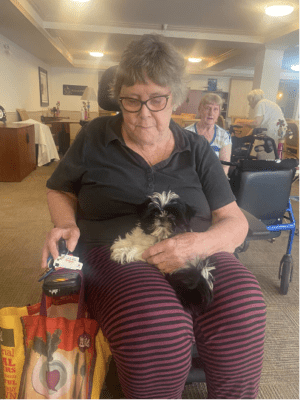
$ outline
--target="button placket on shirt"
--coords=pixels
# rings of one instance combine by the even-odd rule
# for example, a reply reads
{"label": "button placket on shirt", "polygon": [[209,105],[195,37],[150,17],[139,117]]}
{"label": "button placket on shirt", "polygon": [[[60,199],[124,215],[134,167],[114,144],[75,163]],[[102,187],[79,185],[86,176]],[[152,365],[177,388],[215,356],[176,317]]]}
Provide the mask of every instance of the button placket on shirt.
{"label": "button placket on shirt", "polygon": [[151,191],[151,194],[154,188],[154,171],[150,168],[148,169],[147,170],[147,178],[148,186],[147,184],[149,192]]}

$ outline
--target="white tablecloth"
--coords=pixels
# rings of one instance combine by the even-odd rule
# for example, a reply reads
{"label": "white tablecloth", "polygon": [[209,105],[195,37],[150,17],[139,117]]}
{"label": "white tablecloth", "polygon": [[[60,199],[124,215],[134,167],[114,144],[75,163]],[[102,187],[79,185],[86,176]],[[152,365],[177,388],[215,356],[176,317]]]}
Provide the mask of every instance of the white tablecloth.
{"label": "white tablecloth", "polygon": [[55,143],[52,135],[49,126],[37,121],[32,119],[27,120],[15,123],[23,124],[34,125],[35,133],[35,142],[38,146],[38,160],[37,165],[40,166],[44,165],[48,163],[52,160],[58,161],[59,157]]}

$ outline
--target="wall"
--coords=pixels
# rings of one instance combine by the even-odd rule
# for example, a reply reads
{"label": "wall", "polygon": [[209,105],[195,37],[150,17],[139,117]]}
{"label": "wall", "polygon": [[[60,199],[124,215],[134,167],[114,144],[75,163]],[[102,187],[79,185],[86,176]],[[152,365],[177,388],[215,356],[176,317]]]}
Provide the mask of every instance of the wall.
{"label": "wall", "polygon": [[217,79],[217,89],[218,91],[229,92],[230,81],[230,77],[222,76],[202,75],[193,75],[189,84],[190,89],[193,90],[207,90],[208,84],[208,78],[213,79]]}
{"label": "wall", "polygon": [[[57,101],[60,101],[60,106],[61,110],[66,110],[70,111],[75,110],[80,110],[83,103],[79,96],[69,95],[63,95],[63,85],[71,85],[88,86],[94,88],[96,95],[98,91],[98,71],[90,69],[78,69],[72,68],[68,69],[64,68],[51,68],[51,87],[50,91],[51,95],[50,106],[54,107]],[[93,112],[98,110],[98,105],[96,101],[90,102],[90,111]]]}
{"label": "wall", "polygon": [[[98,82],[98,75],[100,76],[101,72],[93,69],[57,68],[51,67],[13,43],[0,34],[0,103],[5,109],[8,114],[9,120],[17,120],[16,108],[24,108],[29,112],[35,113],[39,115],[47,113],[47,108],[43,109],[40,105],[38,67],[44,68],[48,73],[49,108],[54,107],[57,101],[61,102],[62,115],[66,116],[67,114],[72,112],[79,121],[81,107],[82,103],[79,96],[64,96],[62,92],[64,84],[77,85],[87,85],[93,87],[97,94]],[[217,79],[217,89],[228,93],[230,89],[230,76],[210,75],[193,75],[189,84],[190,90],[205,90],[208,85],[208,78]],[[91,102],[91,110],[93,117],[98,111],[98,107],[96,102]],[[297,115],[298,105],[298,96],[293,111],[293,119]],[[281,79],[285,80],[292,79],[289,74],[281,75]],[[228,74],[237,76],[237,71],[231,71],[227,70]],[[6,52],[3,45],[8,44],[10,49],[9,53]],[[246,71],[248,76],[250,71]],[[243,75],[243,69],[240,74]],[[296,78],[298,83],[298,74]]]}
{"label": "wall", "polygon": [[[57,101],[61,101],[61,110],[72,111],[80,111],[82,104],[79,96],[67,96],[63,95],[63,84],[90,86],[94,88],[97,95],[98,85],[98,71],[94,70],[54,68],[44,63],[1,35],[0,37],[0,105],[2,105],[12,120],[16,120],[16,108],[23,108],[30,112],[34,112],[39,111],[44,114],[48,111],[48,107],[44,108],[40,106],[39,78],[38,71],[38,67],[45,69],[48,73],[49,108],[54,107]],[[97,112],[98,109],[97,102],[91,102],[91,112]],[[9,52],[5,51],[3,44],[9,44]]]}
{"label": "wall", "polygon": [[295,111],[293,119],[297,120],[299,123],[300,118],[299,105],[299,97],[298,95],[298,100],[296,105],[295,107]]}
{"label": "wall", "polygon": [[297,109],[299,102],[299,82],[296,80],[280,80],[279,89],[279,93],[281,93],[282,97],[277,96],[277,103],[281,108],[286,118],[297,119]]}
{"label": "wall", "polygon": [[[38,73],[38,68],[39,66],[47,70],[49,69],[47,65],[40,60],[23,50],[5,38],[4,36],[0,35],[0,104],[4,107],[7,112],[15,112],[16,108],[24,108],[28,110],[40,110],[39,78]],[[10,49],[9,52],[4,50],[3,44],[8,44]],[[47,79],[51,79],[50,73]]]}

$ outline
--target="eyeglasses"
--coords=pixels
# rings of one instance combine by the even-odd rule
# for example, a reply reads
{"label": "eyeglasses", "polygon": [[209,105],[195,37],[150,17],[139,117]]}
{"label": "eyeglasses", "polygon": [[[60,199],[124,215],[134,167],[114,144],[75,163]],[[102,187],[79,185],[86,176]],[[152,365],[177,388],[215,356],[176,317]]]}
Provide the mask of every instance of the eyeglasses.
{"label": "eyeglasses", "polygon": [[143,104],[144,105],[152,112],[158,112],[164,110],[167,105],[170,95],[164,95],[160,96],[157,96],[150,98],[146,101],[140,101],[142,100],[126,97],[122,97],[118,99],[121,103],[124,110],[128,112],[133,113],[139,112],[142,108]]}

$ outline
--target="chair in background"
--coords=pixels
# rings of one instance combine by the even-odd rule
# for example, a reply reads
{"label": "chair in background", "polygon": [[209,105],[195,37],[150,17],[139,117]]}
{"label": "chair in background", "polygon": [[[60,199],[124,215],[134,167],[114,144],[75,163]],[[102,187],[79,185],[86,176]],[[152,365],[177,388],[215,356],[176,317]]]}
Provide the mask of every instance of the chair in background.
{"label": "chair in background", "polygon": [[299,159],[299,122],[290,120],[287,120],[287,129],[293,134],[289,136],[286,136],[284,146],[284,158],[295,158]]}
{"label": "chair in background", "polygon": [[184,125],[183,121],[185,120],[180,116],[182,115],[177,115],[173,114],[172,117],[173,121],[177,123],[179,126],[183,127]]}
{"label": "chair in background", "polygon": [[181,113],[181,114],[180,116],[185,119],[195,119],[196,115],[197,114],[187,113]]}
{"label": "chair in background", "polygon": [[20,120],[23,121],[28,120],[29,118],[27,111],[24,109],[16,109],[17,112]]}
{"label": "chair in background", "polygon": [[200,119],[192,119],[186,118],[188,119],[183,119],[182,127],[184,128],[188,126],[196,123],[200,121]]}
{"label": "chair in background", "polygon": [[[235,129],[234,134],[237,137],[242,137],[251,135],[253,130],[251,127],[246,126],[242,126],[240,125],[241,126],[237,129]],[[236,126],[242,123],[249,121],[248,119],[242,118],[231,117],[231,125],[236,125]]]}

